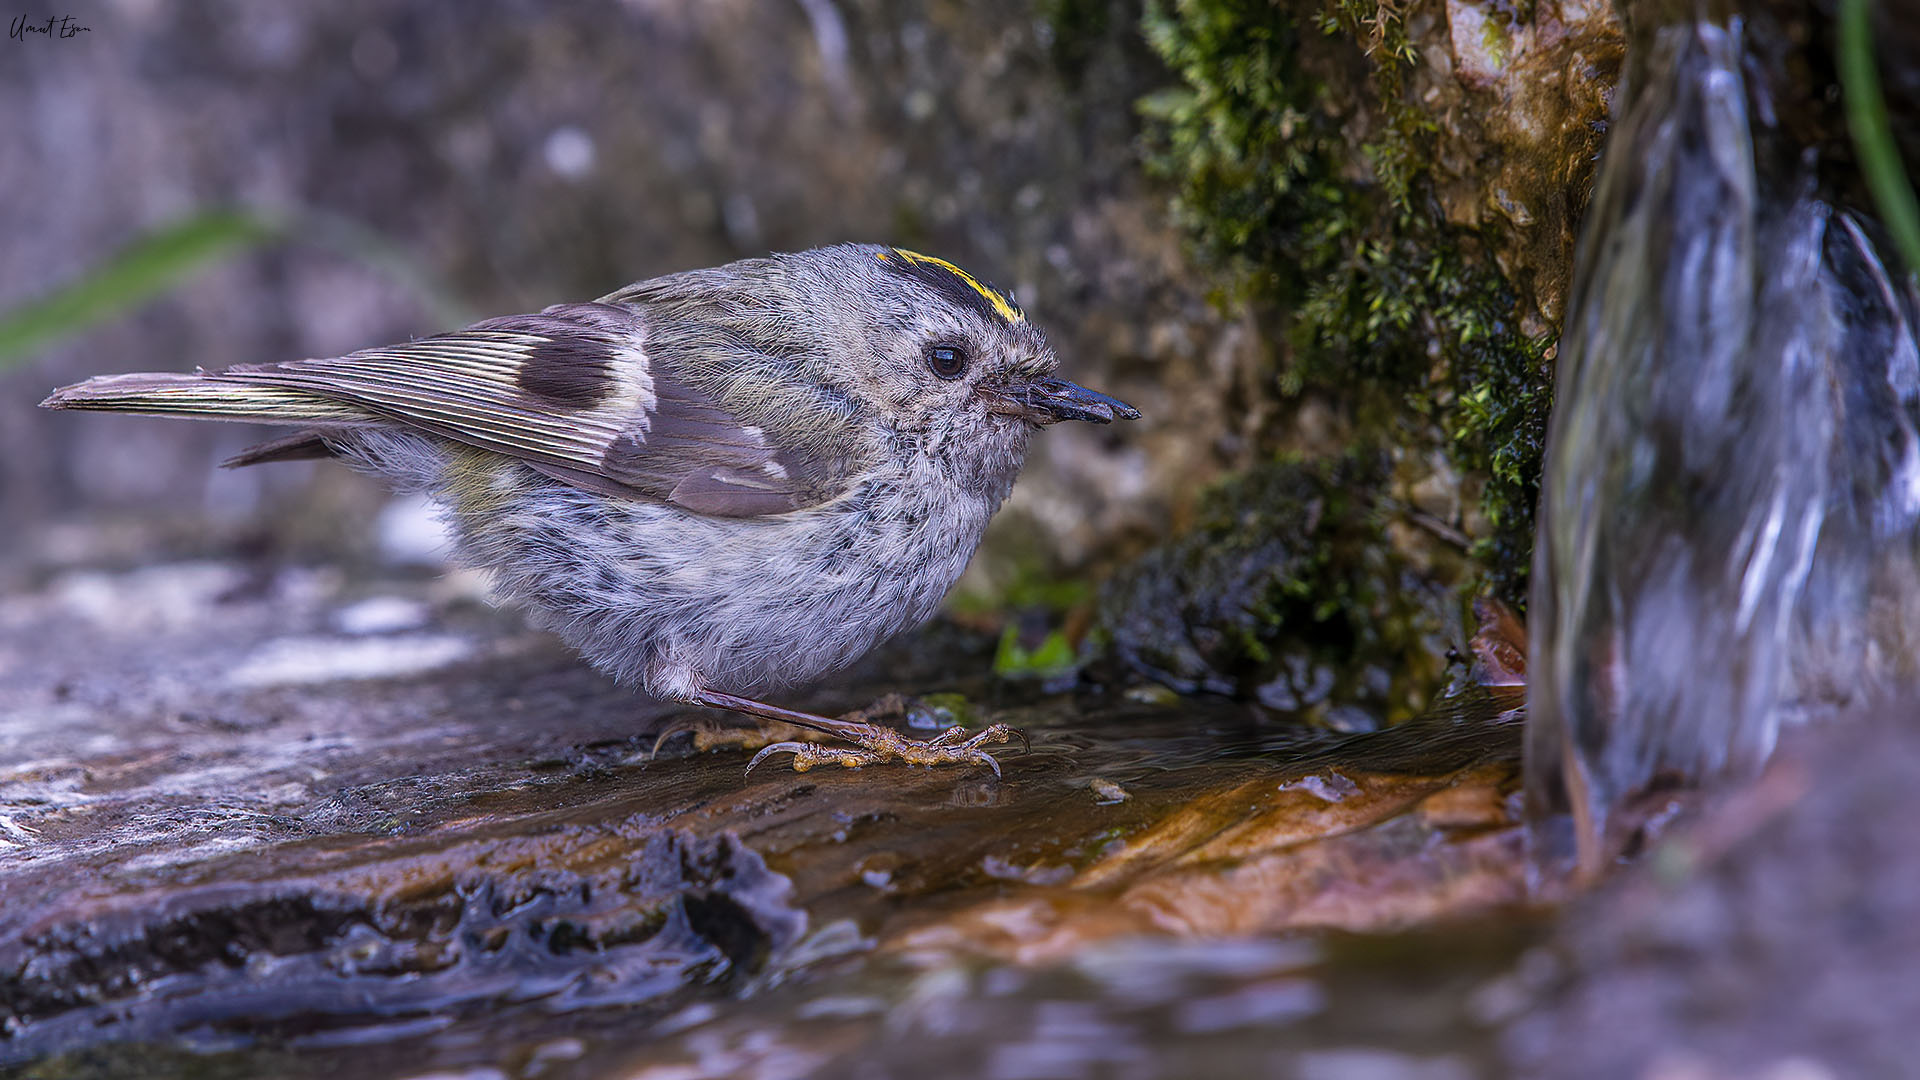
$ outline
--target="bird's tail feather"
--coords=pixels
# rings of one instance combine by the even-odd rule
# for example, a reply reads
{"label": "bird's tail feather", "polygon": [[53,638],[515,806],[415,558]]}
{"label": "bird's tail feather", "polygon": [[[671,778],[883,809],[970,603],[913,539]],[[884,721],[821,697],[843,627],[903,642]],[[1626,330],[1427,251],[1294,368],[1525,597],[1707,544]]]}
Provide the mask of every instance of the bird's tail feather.
{"label": "bird's tail feather", "polygon": [[56,390],[39,404],[45,408],[124,412],[265,423],[362,425],[377,418],[349,404],[296,390],[250,382],[224,380],[217,374],[198,372],[192,374],[144,373],[98,376]]}

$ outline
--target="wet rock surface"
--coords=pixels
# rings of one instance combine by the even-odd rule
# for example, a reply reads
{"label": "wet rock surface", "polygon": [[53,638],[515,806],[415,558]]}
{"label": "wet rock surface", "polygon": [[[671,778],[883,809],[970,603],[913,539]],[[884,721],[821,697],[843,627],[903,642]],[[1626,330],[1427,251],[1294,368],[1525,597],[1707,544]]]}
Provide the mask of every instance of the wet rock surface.
{"label": "wet rock surface", "polygon": [[1339,730],[1368,730],[1417,715],[1439,687],[1450,624],[1457,626],[1447,590],[1434,579],[1450,575],[1431,563],[1419,569],[1387,539],[1390,527],[1413,528],[1377,493],[1389,471],[1385,456],[1360,454],[1325,462],[1283,461],[1252,470],[1208,496],[1192,529],[1135,561],[1103,586],[1099,626],[1117,661],[1142,676],[1185,693],[1237,695],[1283,714]]}
{"label": "wet rock surface", "polygon": [[960,770],[754,771],[721,725],[653,747],[656,732],[694,717],[632,699],[451,579],[348,579],[323,571],[203,561],[127,570],[67,569],[0,601],[0,1074],[27,1076],[985,1076],[1238,1075],[1389,1076],[1754,1074],[1787,1066],[1897,1075],[1903,1065],[1912,913],[1910,708],[1843,732],[1801,731],[1757,786],[1705,799],[1649,794],[1631,870],[1548,921],[1528,902],[1517,797],[1521,657],[1479,649],[1483,681],[1408,724],[1356,737],[1306,730],[1227,701],[1175,703],[950,674],[990,670],[993,642],[944,622],[883,652],[809,702],[837,710],[902,687],[963,695],[969,723],[1005,720],[1028,730],[1034,751],[1004,757],[1005,778]]}
{"label": "wet rock surface", "polygon": [[[1343,933],[1389,931],[1516,908],[1522,900],[1514,688],[1490,688],[1454,711],[1353,740],[1302,731],[1230,703],[1162,705],[928,672],[989,670],[991,643],[941,625],[879,655],[811,704],[843,709],[900,686],[962,691],[980,717],[1024,726],[1034,750],[1003,756],[1004,780],[965,770],[744,770],[747,754],[672,737],[654,757],[654,732],[685,717],[632,698],[451,583],[396,579],[350,585],[320,572],[198,562],[116,572],[71,570],[0,601],[0,999],[0,1062],[28,1075],[409,1073],[484,1066],[511,1075],[663,1074],[899,1074],[925,1037],[955,1045],[950,1075],[1019,1074],[1021,1054],[1115,1055],[1151,1066],[1203,1041],[1223,1065],[1271,1063],[1327,1048],[1318,1035],[1275,1038],[1272,1024],[1343,1013],[1340,988],[1383,981],[1337,959]],[[1377,1030],[1376,1051],[1461,1069],[1476,1048],[1424,1021],[1405,1039]],[[1504,945],[1435,979],[1456,980],[1512,950]],[[1129,1033],[1110,1046],[1101,1025]]]}
{"label": "wet rock surface", "polygon": [[[1649,846],[1634,869],[1568,909],[1551,941],[1526,955],[1486,1001],[1514,1011],[1502,1042],[1517,1075],[1544,1077],[1693,1076],[1711,1079],[1754,1076],[1901,1076],[1913,1071],[1913,1020],[1920,1002],[1909,959],[1920,949],[1920,867],[1911,835],[1920,751],[1912,696],[1863,711],[1845,726],[1793,730],[1765,774],[1752,784],[1716,796],[1679,819],[1686,824]],[[1672,820],[1680,803],[1670,791],[1639,810]]]}

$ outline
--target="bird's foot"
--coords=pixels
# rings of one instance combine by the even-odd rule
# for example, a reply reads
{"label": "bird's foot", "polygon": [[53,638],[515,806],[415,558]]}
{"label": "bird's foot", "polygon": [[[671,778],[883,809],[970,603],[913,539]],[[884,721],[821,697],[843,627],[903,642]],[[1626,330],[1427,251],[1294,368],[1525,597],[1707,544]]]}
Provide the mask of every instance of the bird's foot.
{"label": "bird's foot", "polygon": [[[994,724],[973,734],[963,727],[951,727],[928,741],[909,738],[892,729],[855,720],[844,727],[836,727],[834,734],[852,746],[787,740],[763,747],[748,764],[747,772],[771,756],[781,753],[792,753],[791,768],[800,773],[820,765],[839,765],[848,769],[891,762],[930,767],[946,765],[984,765],[997,777],[1002,774],[996,758],[983,747],[992,744],[1005,744],[1016,738],[1031,749],[1024,734],[1004,724]],[[893,705],[895,716],[905,707],[906,699],[897,704],[885,699],[850,716],[862,717],[875,714],[884,706]]]}
{"label": "bird's foot", "polygon": [[911,699],[891,694],[865,709],[837,719],[787,709],[725,692],[705,690],[684,696],[685,703],[736,712],[761,719],[795,725],[853,744],[848,746],[793,740],[779,741],[760,750],[748,764],[748,772],[775,753],[790,753],[794,770],[803,772],[818,765],[837,764],[850,769],[888,762],[927,766],[966,764],[984,765],[1000,776],[999,764],[984,746],[1005,743],[1015,738],[1027,745],[1025,734],[999,723],[970,734],[967,728],[953,725],[930,740],[912,739],[890,728],[869,723],[873,716],[909,714],[916,705]]}
{"label": "bird's foot", "polygon": [[667,743],[676,736],[691,735],[691,750],[695,753],[705,753],[721,749],[757,750],[774,743],[802,738],[808,734],[807,729],[778,721],[762,720],[750,725],[719,723],[702,717],[680,717],[660,731],[649,753],[636,756],[635,760],[650,760],[658,757]]}

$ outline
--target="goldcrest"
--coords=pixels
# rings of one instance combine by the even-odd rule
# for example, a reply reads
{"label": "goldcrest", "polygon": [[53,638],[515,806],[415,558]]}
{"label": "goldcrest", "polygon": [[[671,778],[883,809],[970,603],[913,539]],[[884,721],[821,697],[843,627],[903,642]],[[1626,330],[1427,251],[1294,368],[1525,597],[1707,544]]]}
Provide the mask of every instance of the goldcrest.
{"label": "goldcrest", "polygon": [[884,639],[927,620],[964,569],[1019,472],[1034,430],[1065,419],[1103,423],[1140,414],[1120,401],[1055,377],[1056,356],[1012,298],[948,262],[890,246],[840,245],[652,278],[589,302],[487,320],[462,330],[346,355],[196,372],[102,376],[55,391],[42,405],[290,425],[292,434],[245,451],[227,465],[333,456],[404,491],[427,493],[451,522],[458,559],[490,572],[498,587],[600,669],[657,697],[792,723],[837,735],[848,745],[783,742],[761,752],[791,751],[794,767],[882,762],[997,764],[984,747],[1016,734],[999,724],[972,735],[954,729],[922,743],[875,724],[804,714],[762,702],[765,694],[845,667]]}

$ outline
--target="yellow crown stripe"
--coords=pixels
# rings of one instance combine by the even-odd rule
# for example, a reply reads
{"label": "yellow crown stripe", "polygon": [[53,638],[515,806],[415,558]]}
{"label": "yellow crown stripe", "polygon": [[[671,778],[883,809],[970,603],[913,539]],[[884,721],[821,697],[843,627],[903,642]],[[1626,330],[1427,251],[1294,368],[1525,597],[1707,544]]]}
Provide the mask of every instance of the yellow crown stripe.
{"label": "yellow crown stripe", "polygon": [[[1024,314],[999,292],[985,285],[956,265],[943,259],[902,249],[894,248],[896,253],[911,263],[937,267],[953,275],[987,301],[1002,318],[1011,323],[1024,322]],[[875,257],[881,261],[887,261],[886,253],[876,253]]]}

